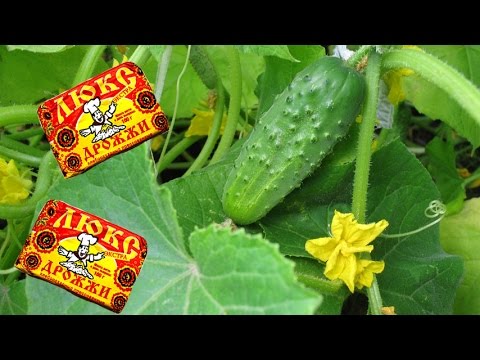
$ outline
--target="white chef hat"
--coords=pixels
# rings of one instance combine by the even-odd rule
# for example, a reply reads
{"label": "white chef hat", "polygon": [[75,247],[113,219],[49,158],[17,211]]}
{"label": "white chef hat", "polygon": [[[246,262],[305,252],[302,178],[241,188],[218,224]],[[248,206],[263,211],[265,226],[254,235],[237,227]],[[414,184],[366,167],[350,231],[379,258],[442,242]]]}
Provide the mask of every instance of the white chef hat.
{"label": "white chef hat", "polygon": [[82,233],[77,237],[80,241],[82,246],[89,246],[94,244],[97,242],[97,238],[87,233]]}
{"label": "white chef hat", "polygon": [[100,99],[97,97],[93,99],[84,104],[83,108],[83,112],[86,113],[91,112],[89,113],[93,114],[100,109],[97,108],[100,106]]}

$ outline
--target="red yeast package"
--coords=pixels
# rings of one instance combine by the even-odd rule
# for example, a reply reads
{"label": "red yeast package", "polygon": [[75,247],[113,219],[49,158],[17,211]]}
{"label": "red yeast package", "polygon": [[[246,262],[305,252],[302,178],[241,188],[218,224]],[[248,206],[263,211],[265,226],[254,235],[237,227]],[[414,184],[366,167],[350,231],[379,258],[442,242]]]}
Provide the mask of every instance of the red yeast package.
{"label": "red yeast package", "polygon": [[71,177],[81,173],[114,155],[127,150],[155,136],[168,130],[168,122],[160,106],[157,102],[151,87],[142,70],[132,62],[127,62],[110,69],[43,103],[38,110],[39,119],[56,158],[65,177]]}

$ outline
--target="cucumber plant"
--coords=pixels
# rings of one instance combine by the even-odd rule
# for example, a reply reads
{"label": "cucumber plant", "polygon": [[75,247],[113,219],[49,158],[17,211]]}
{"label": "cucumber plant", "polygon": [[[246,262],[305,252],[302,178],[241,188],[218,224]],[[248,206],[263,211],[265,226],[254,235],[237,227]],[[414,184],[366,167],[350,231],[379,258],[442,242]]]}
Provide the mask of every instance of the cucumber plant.
{"label": "cucumber plant", "polygon": [[[346,313],[449,314],[480,314],[480,290],[474,280],[480,275],[478,244],[480,204],[480,103],[480,78],[474,70],[480,65],[480,46],[353,46],[351,58],[339,59],[331,55],[349,53],[339,46],[161,46],[33,46],[0,46],[0,270],[0,314],[104,314],[108,311],[39,280],[21,275],[13,264],[43,204],[49,199],[58,199],[87,210],[144,236],[149,246],[148,255],[124,314],[335,314]],[[157,99],[169,120],[171,132],[113,158],[73,179],[63,179],[36,116],[37,103],[128,59],[140,66],[161,98]],[[332,220],[353,215],[358,222],[353,228],[363,230],[374,223],[388,226],[372,245],[351,246],[347,233],[340,234]],[[324,261],[307,250],[306,243],[339,241],[334,255],[345,262]],[[391,118],[377,122],[377,110],[392,108]],[[335,274],[350,268],[353,279],[334,278]],[[75,278],[77,285],[95,290],[93,284]],[[106,296],[115,295],[106,288],[96,289]],[[382,81],[386,84],[387,96],[378,90]],[[43,271],[52,271],[56,268],[41,264]]]}
{"label": "cucumber plant", "polygon": [[340,58],[324,57],[298,73],[289,86],[275,100],[271,108],[262,115],[251,134],[243,146],[225,185],[223,196],[223,207],[226,214],[237,224],[250,224],[260,219],[294,189],[300,186],[302,181],[318,167],[323,159],[340,139],[345,136],[358,113],[364,99],[365,87],[363,76],[354,69],[345,65]]}

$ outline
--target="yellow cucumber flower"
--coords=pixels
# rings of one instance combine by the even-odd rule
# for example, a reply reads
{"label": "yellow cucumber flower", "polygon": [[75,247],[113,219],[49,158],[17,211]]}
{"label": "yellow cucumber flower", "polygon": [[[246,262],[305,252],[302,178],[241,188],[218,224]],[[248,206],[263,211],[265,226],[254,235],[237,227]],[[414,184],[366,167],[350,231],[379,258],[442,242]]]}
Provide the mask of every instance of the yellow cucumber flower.
{"label": "yellow cucumber flower", "polygon": [[16,165],[14,160],[11,160],[7,163],[4,159],[0,157],[0,204],[14,204],[18,203],[29,196],[29,191],[33,185],[32,181],[30,179],[29,170],[25,169],[20,172]]}
{"label": "yellow cucumber flower", "polygon": [[357,267],[355,281],[355,285],[358,289],[362,289],[364,287],[370,287],[373,281],[373,273],[377,274],[381,273],[384,269],[384,261],[375,261],[363,259],[357,259]]}
{"label": "yellow cucumber flower", "polygon": [[404,100],[406,96],[403,87],[403,77],[409,76],[415,73],[411,70],[406,68],[399,69],[393,70],[387,72],[384,76],[384,82],[388,85],[389,91],[387,98],[393,105],[397,105]]}
{"label": "yellow cucumber flower", "polygon": [[162,146],[165,141],[165,137],[164,139],[163,135],[158,135],[154,137],[153,136],[151,143],[151,149],[154,151],[158,151]]}
{"label": "yellow cucumber flower", "polygon": [[[406,68],[402,68],[394,70],[388,71],[384,76],[384,80],[387,85],[389,89],[388,98],[393,105],[397,105],[405,99],[406,95],[404,91],[403,78],[414,74],[413,70]],[[417,46],[411,45],[405,45],[401,47],[404,49],[409,49],[418,51],[423,52],[423,50]]]}
{"label": "yellow cucumber flower", "polygon": [[[382,220],[376,223],[366,224],[359,224],[352,213],[342,213],[336,210],[335,211],[331,226],[332,236],[308,240],[305,245],[306,251],[314,257],[326,263],[324,274],[329,280],[342,279],[352,293],[354,290],[358,267],[356,254],[366,252],[370,253],[373,249],[373,245],[369,245],[388,225],[387,220]],[[368,276],[372,272],[376,272],[379,267],[367,267],[368,264],[362,263],[364,273],[361,277],[361,281],[368,282]]]}
{"label": "yellow cucumber flower", "polygon": [[382,314],[385,315],[398,315],[395,312],[395,308],[394,306],[390,306],[388,307],[382,307],[381,310]]}
{"label": "yellow cucumber flower", "polygon": [[[205,111],[197,109],[193,109],[192,112],[196,115],[192,119],[189,127],[185,133],[185,137],[190,137],[196,135],[204,136],[202,135],[208,135],[211,129],[213,123],[213,119],[216,112],[212,109]],[[220,134],[223,134],[224,128],[227,120],[227,116],[224,112],[221,127]]]}

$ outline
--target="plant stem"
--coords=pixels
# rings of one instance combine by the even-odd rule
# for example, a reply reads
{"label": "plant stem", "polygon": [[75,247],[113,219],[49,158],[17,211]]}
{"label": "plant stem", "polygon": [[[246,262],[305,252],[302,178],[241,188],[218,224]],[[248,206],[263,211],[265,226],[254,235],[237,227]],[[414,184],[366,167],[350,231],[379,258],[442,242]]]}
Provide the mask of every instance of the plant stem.
{"label": "plant stem", "polygon": [[[0,259],[0,269],[10,268],[10,269],[14,267],[15,260],[18,256],[20,249],[22,248],[24,239],[20,240],[18,236],[19,232],[23,232],[23,229],[16,228],[15,221],[8,221],[8,226],[11,230],[9,242],[5,252]],[[6,286],[13,283],[18,277],[22,273],[19,271],[12,271],[6,274],[6,279],[3,281]],[[31,215],[25,219],[25,223],[30,223],[33,217],[33,214],[29,214]]]}
{"label": "plant stem", "polygon": [[24,164],[30,166],[37,167],[39,166],[41,161],[41,157],[40,157],[33,155],[23,153],[0,145],[0,155],[7,157],[7,158],[15,160],[24,163]]}
{"label": "plant stem", "polygon": [[369,309],[371,314],[374,315],[383,315],[382,310],[383,305],[381,296],[377,280],[375,274],[373,274],[373,280],[372,284],[370,288],[367,288],[367,293],[369,301]]}
{"label": "plant stem", "polygon": [[18,140],[22,140],[27,139],[31,137],[38,136],[43,136],[44,133],[42,128],[38,127],[33,127],[29,129],[16,132],[6,135],[9,139]]}
{"label": "plant stem", "polygon": [[[380,55],[375,52],[371,52],[369,56],[366,72],[366,79],[367,91],[362,114],[362,122],[360,129],[357,150],[353,189],[352,208],[352,212],[359,223],[365,223],[368,185],[371,155],[371,146],[375,123],[378,100],[380,69],[381,60]],[[370,312],[375,315],[381,315],[382,301],[375,275],[371,287],[367,289]]]}
{"label": "plant stem", "polygon": [[299,281],[305,285],[318,291],[323,294],[336,294],[343,287],[343,283],[339,281],[333,281],[326,279],[321,279],[315,276],[310,276],[309,274],[305,274],[300,272],[295,272],[296,276]]}
{"label": "plant stem", "polygon": [[151,55],[150,51],[146,45],[139,45],[135,50],[129,60],[129,61],[134,62],[137,66],[141,67],[144,66],[149,59]]}
{"label": "plant stem", "polygon": [[41,161],[37,178],[35,185],[35,190],[32,196],[22,204],[16,205],[12,205],[0,204],[0,219],[17,219],[24,218],[32,214],[38,202],[47,192],[51,184],[52,180],[53,167],[55,167],[55,160],[51,152],[48,152]]}
{"label": "plant stem", "polygon": [[0,142],[6,147],[11,149],[22,153],[40,158],[41,158],[45,155],[45,151],[40,150],[36,148],[22,143],[16,140],[14,140],[4,135],[0,135]]}
{"label": "plant stem", "polygon": [[155,85],[155,96],[158,102],[160,102],[163,91],[164,86],[170,60],[173,48],[173,45],[167,45],[162,55],[161,61],[158,68],[156,80]]}
{"label": "plant stem", "polygon": [[192,145],[202,138],[202,136],[193,136],[191,137],[186,137],[181,140],[164,155],[161,162],[159,160],[157,163],[157,172],[160,173],[166,168],[180,155],[187,149]]}
{"label": "plant stem", "polygon": [[439,59],[431,55],[424,52],[410,49],[402,49],[400,50],[392,50],[384,55],[382,61],[382,69],[386,70],[404,68],[408,68],[414,71],[417,75],[434,84],[444,91],[462,107],[474,120],[480,126],[480,92],[478,88],[458,71]]}
{"label": "plant stem", "polygon": [[355,67],[364,57],[368,55],[369,52],[373,50],[374,45],[363,45],[347,60],[347,64],[353,67]]}
{"label": "plant stem", "polygon": [[11,221],[9,221],[7,220],[6,236],[0,248],[0,261],[2,260],[4,252],[11,239],[12,235],[11,225]]}
{"label": "plant stem", "polygon": [[182,128],[189,127],[191,124],[191,120],[189,119],[178,119],[175,124],[176,128]]}
{"label": "plant stem", "polygon": [[222,81],[218,78],[217,89],[217,97],[215,111],[212,127],[208,136],[207,140],[204,145],[200,153],[189,169],[185,173],[183,176],[187,176],[194,171],[204,166],[208,159],[218,139],[220,131],[224,108],[224,104],[225,98],[223,88]]}
{"label": "plant stem", "polygon": [[212,164],[218,161],[229,149],[233,141],[237,126],[241,106],[242,92],[242,74],[239,54],[237,49],[233,46],[227,46],[226,48],[227,54],[230,64],[231,83],[229,107],[228,112],[228,116],[224,131],[218,146],[210,162]]}
{"label": "plant stem", "polygon": [[37,106],[31,105],[14,105],[6,107],[0,107],[0,127],[3,127],[12,125],[35,124],[39,123],[37,116]]}
{"label": "plant stem", "polygon": [[161,164],[170,140],[170,138],[174,128],[177,112],[179,99],[180,95],[179,96],[180,88],[180,82],[187,68],[190,56],[192,46],[189,45],[187,51],[185,62],[183,67],[177,79],[176,86],[176,95],[175,100],[174,111],[172,119],[168,133],[163,146],[161,154],[158,161],[158,164]]}
{"label": "plant stem", "polygon": [[194,157],[190,155],[187,151],[185,151],[181,154],[185,159],[186,160],[190,162],[192,162],[196,159]]}
{"label": "plant stem", "polygon": [[10,268],[6,270],[1,270],[0,268],[0,275],[7,275],[16,271],[18,271],[18,269],[14,267],[13,267],[11,268]]}
{"label": "plant stem", "polygon": [[186,162],[180,162],[172,163],[166,167],[169,169],[185,169],[191,166],[192,162],[188,161]]}
{"label": "plant stem", "polygon": [[480,179],[480,172],[472,174],[470,177],[469,177],[464,180],[462,184],[462,185],[464,188],[468,186],[470,184],[478,179]]}
{"label": "plant stem", "polygon": [[378,94],[380,70],[380,57],[376,52],[372,52],[369,58],[366,73],[366,77],[367,91],[362,114],[362,122],[360,128],[357,150],[357,155],[355,172],[353,189],[352,210],[359,223],[365,223],[365,218],[368,184],[371,155],[371,146],[376,118],[376,114],[378,99]]}
{"label": "plant stem", "polygon": [[95,66],[99,58],[105,49],[107,45],[91,45],[87,51],[79,67],[73,82],[72,86],[75,86],[84,81],[92,76]]}

